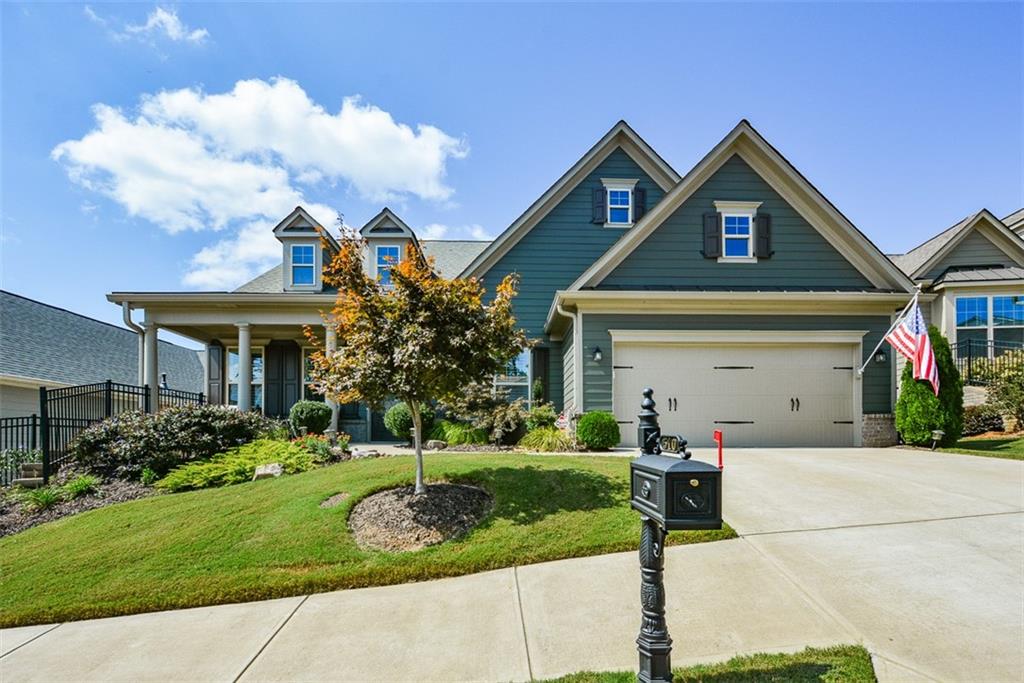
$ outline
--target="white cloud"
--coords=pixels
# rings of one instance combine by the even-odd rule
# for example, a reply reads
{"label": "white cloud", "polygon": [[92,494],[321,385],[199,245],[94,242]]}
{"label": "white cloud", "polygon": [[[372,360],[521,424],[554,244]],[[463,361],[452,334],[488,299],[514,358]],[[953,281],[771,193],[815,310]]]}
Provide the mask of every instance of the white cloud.
{"label": "white cloud", "polygon": [[495,238],[479,224],[472,224],[453,227],[438,223],[432,223],[416,230],[418,236],[423,239],[476,240],[492,240]]}
{"label": "white cloud", "polygon": [[454,192],[445,182],[447,162],[467,155],[466,143],[430,125],[411,126],[396,122],[388,112],[348,97],[334,115],[312,101],[295,81],[281,79],[240,81],[230,92],[209,95],[197,89],[185,89],[144,96],[139,111],[129,113],[101,103],[94,107],[95,127],[80,138],[65,141],[54,148],[50,156],[64,166],[73,182],[111,198],[133,217],[142,218],[170,232],[231,230],[234,234],[196,253],[183,280],[190,286],[225,288],[241,282],[279,259],[280,255],[269,229],[299,203],[325,224],[333,227],[336,209],[305,200],[309,186],[324,182],[345,184],[370,201],[402,200],[411,196],[439,202],[448,201]]}
{"label": "white cloud", "polygon": [[176,10],[157,6],[148,15],[145,22],[140,24],[125,23],[121,29],[114,28],[112,20],[101,16],[87,4],[82,11],[93,22],[105,28],[112,39],[120,41],[134,39],[151,42],[158,38],[193,44],[201,44],[210,36],[206,28],[191,29],[179,17]]}

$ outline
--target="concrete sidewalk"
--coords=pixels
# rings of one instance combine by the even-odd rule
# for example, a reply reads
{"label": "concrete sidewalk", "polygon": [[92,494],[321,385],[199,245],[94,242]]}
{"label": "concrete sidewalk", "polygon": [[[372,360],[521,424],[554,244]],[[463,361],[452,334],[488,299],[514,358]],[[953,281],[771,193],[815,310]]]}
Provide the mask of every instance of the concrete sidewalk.
{"label": "concrete sidewalk", "polygon": [[[805,451],[773,449],[732,453],[726,464],[726,517],[743,537],[734,540],[668,549],[666,561],[668,616],[676,665],[725,659],[741,653],[795,651],[811,646],[861,642],[872,651],[879,680],[1020,681],[1024,666],[1024,466],[1019,462],[892,450],[848,449]],[[142,680],[265,681],[374,680],[491,681],[542,679],[581,670],[632,669],[637,661],[634,641],[639,624],[638,565],[634,552],[538,564],[431,582],[335,592],[302,597],[0,631],[0,678],[4,681],[138,681]]]}

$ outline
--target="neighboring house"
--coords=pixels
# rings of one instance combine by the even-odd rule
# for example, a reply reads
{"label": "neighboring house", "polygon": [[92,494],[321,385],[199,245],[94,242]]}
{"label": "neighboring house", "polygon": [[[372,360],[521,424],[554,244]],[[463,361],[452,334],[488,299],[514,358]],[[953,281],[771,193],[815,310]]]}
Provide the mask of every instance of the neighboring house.
{"label": "neighboring house", "polygon": [[[895,363],[887,350],[873,358],[862,377],[856,371],[916,289],[916,282],[887,258],[746,121],[741,122],[682,177],[624,122],[617,123],[492,243],[419,240],[414,230],[387,208],[363,226],[367,272],[388,283],[388,268],[410,242],[433,258],[441,275],[482,278],[489,291],[510,271],[522,276],[515,314],[536,345],[496,381],[524,397],[539,378],[545,399],[572,413],[611,409],[619,420],[623,444],[635,445],[636,417],[643,387],[653,386],[664,431],[683,433],[693,445],[709,445],[717,428],[731,446],[848,446],[892,440],[891,413],[895,396]],[[273,230],[282,245],[282,264],[232,292],[168,293],[114,292],[107,299],[131,309],[144,309],[147,337],[162,327],[207,343],[207,392],[211,401],[261,408],[270,415],[282,415],[303,394],[306,345],[301,327],[309,324],[330,349],[335,344],[319,313],[330,309],[335,295],[321,280],[321,267],[338,246],[332,236],[299,206]],[[342,406],[342,428],[358,440],[390,440],[379,415],[359,405]]]}
{"label": "neighboring house", "polygon": [[[39,387],[56,388],[111,380],[133,385],[139,382],[137,334],[132,331],[5,291],[0,290],[0,417],[26,416],[39,412]],[[204,372],[198,352],[161,340],[159,347],[161,370],[171,388],[195,392],[204,390]]]}
{"label": "neighboring house", "polygon": [[1024,346],[1024,242],[1019,235],[1024,229],[1024,209],[1000,220],[983,208],[906,253],[889,257],[926,292],[933,295],[929,305],[922,307],[928,320],[940,329],[960,355],[991,356]]}

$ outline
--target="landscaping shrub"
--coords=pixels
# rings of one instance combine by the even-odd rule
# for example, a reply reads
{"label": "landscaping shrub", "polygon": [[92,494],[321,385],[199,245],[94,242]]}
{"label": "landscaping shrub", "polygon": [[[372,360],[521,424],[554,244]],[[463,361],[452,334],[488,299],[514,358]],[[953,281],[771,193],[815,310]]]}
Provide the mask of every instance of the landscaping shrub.
{"label": "landscaping shrub", "polygon": [[[410,442],[412,441],[411,432],[413,426],[413,418],[408,406],[405,402],[400,402],[391,406],[386,412],[384,418],[385,427],[397,438]],[[426,404],[421,404],[420,409],[423,434],[430,434],[434,420],[434,410]]]}
{"label": "landscaping shrub", "polygon": [[450,415],[469,423],[474,427],[485,431],[490,442],[498,444],[507,442],[514,443],[521,437],[527,416],[525,402],[521,399],[509,400],[509,390],[486,383],[469,384],[459,397],[448,401],[444,405]]}
{"label": "landscaping shrub", "polygon": [[527,430],[533,431],[543,427],[553,427],[557,421],[558,415],[552,404],[544,404],[542,403],[532,408],[529,412],[525,422]]}
{"label": "landscaping shrub", "polygon": [[47,486],[34,489],[27,489],[18,496],[23,510],[27,512],[40,512],[48,509],[56,505],[62,501],[63,497],[59,489],[53,486]]}
{"label": "landscaping shrub", "polygon": [[1002,417],[999,411],[994,405],[986,404],[971,406],[964,408],[964,419],[963,436],[971,436],[991,432],[1000,432],[1004,430],[1004,425]]}
{"label": "landscaping shrub", "polygon": [[488,433],[465,422],[458,422],[443,420],[436,424],[429,434],[429,439],[445,441],[449,445],[486,444],[488,440]]}
{"label": "landscaping shrub", "polygon": [[989,400],[1001,413],[1014,418],[1016,423],[1016,429],[1020,430],[1024,425],[1024,367],[1019,366],[1007,368],[996,374],[995,378],[989,388]]}
{"label": "landscaping shrub", "polygon": [[519,441],[518,446],[531,451],[540,452],[571,452],[575,450],[572,438],[565,432],[553,426],[542,426],[531,430]]}
{"label": "landscaping shrub", "polygon": [[912,363],[906,363],[901,380],[900,395],[897,401],[895,420],[897,430],[905,443],[916,445],[930,445],[932,441],[932,430],[942,430],[945,434],[939,445],[948,447],[956,443],[963,433],[963,390],[961,378],[952,358],[950,347],[945,337],[933,326],[929,326],[929,335],[938,367],[940,390],[937,398],[934,393],[931,384],[924,380],[914,381]]}
{"label": "landscaping shrub", "polygon": [[292,474],[309,470],[315,466],[312,455],[293,443],[262,439],[236,447],[205,462],[193,462],[174,469],[165,477],[156,483],[157,488],[172,492],[221,486],[251,481],[257,466],[274,463],[281,464],[285,474]]}
{"label": "landscaping shrub", "polygon": [[318,464],[323,464],[332,461],[334,457],[329,439],[326,436],[314,434],[309,434],[294,438],[291,442],[309,453]]}
{"label": "landscaping shrub", "polygon": [[620,440],[619,428],[616,419],[612,413],[603,411],[591,411],[581,416],[577,425],[577,439],[589,449],[596,450],[604,450],[616,446]]}
{"label": "landscaping shrub", "polygon": [[66,481],[61,488],[64,498],[68,500],[73,500],[79,497],[90,494],[95,493],[102,482],[100,478],[87,474],[80,474]]}
{"label": "landscaping shrub", "polygon": [[147,467],[143,469],[140,478],[141,483],[145,486],[153,486],[160,476],[153,470]]}
{"label": "landscaping shrub", "polygon": [[167,408],[156,414],[148,414],[136,411],[123,413],[85,429],[70,443],[69,452],[79,466],[102,477],[140,480],[144,469],[149,468],[160,477],[177,465],[195,460],[205,460],[216,454],[263,436],[275,423],[254,412],[244,412],[218,405],[192,405]]}
{"label": "landscaping shrub", "polygon": [[308,434],[322,434],[330,425],[332,409],[324,402],[318,401],[302,400],[293,405],[289,413],[289,420],[294,434],[302,434],[303,427]]}

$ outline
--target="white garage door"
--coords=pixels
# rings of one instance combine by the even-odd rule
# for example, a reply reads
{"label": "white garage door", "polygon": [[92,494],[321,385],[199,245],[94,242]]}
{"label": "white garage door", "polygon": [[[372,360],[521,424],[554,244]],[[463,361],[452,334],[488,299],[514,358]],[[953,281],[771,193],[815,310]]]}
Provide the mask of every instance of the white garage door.
{"label": "white garage door", "polygon": [[854,346],[847,344],[787,345],[714,345],[619,343],[614,346],[613,403],[624,445],[636,446],[637,415],[644,387],[653,387],[663,433],[680,433],[694,446],[713,446],[712,432],[722,429],[726,446],[744,447],[771,446],[854,446]]}

